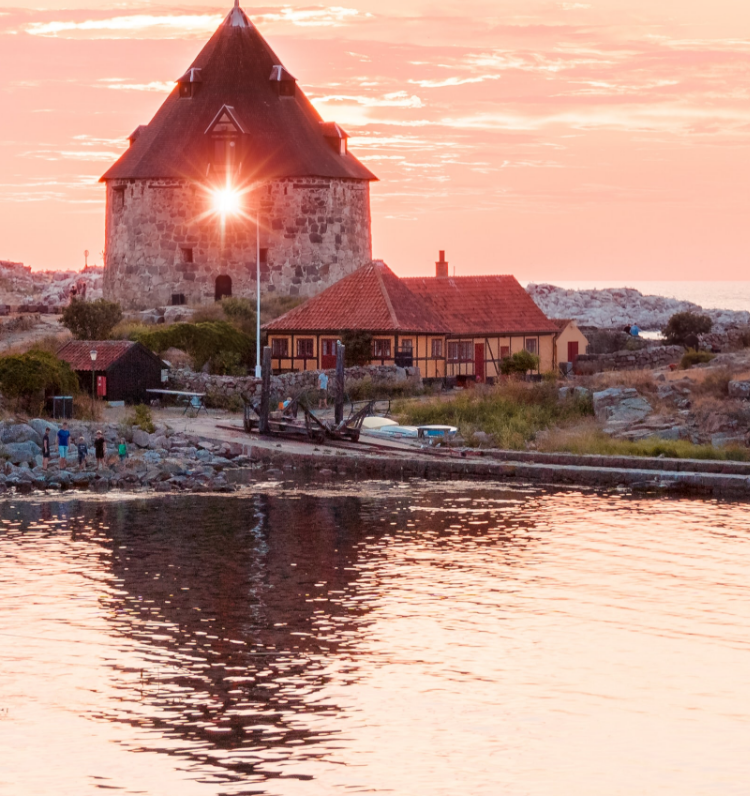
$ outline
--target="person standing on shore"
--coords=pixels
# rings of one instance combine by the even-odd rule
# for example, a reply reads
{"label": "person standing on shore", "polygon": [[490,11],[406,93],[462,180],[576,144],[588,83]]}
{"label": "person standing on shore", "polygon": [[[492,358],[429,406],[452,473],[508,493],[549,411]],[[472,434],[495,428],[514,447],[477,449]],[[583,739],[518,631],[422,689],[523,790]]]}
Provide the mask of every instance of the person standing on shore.
{"label": "person standing on shore", "polygon": [[94,442],[97,470],[103,469],[106,452],[106,443],[101,430],[97,431],[96,438]]}
{"label": "person standing on shore", "polygon": [[125,439],[121,437],[118,448],[118,453],[120,462],[124,462],[127,457],[127,445]]}
{"label": "person standing on shore", "polygon": [[324,371],[320,371],[318,378],[318,387],[320,391],[319,402],[319,409],[325,409],[327,406],[327,393],[329,381],[328,375]]}
{"label": "person standing on shore", "polygon": [[68,451],[70,432],[67,427],[67,422],[64,422],[61,429],[58,430],[57,434],[58,450],[61,469],[65,469]]}
{"label": "person standing on shore", "polygon": [[47,470],[50,459],[50,437],[49,439],[50,429],[46,427],[42,442],[42,457],[43,461],[42,466],[44,471]]}

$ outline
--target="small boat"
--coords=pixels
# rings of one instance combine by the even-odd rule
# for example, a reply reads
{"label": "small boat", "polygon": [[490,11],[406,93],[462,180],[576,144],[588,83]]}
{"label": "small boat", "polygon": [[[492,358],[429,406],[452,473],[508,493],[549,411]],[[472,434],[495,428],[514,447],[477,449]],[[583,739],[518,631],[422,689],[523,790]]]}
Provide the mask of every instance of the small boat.
{"label": "small boat", "polygon": [[385,426],[393,426],[398,425],[397,421],[390,418],[372,415],[364,418],[362,425],[363,432],[366,429],[380,429]]}
{"label": "small boat", "polygon": [[377,428],[362,429],[362,433],[373,436],[391,439],[409,438],[414,439],[419,437],[417,426],[409,426],[391,425],[387,424]]}
{"label": "small boat", "polygon": [[457,435],[458,430],[457,427],[446,425],[422,425],[417,427],[418,435],[419,438],[426,438],[432,440],[443,439]]}

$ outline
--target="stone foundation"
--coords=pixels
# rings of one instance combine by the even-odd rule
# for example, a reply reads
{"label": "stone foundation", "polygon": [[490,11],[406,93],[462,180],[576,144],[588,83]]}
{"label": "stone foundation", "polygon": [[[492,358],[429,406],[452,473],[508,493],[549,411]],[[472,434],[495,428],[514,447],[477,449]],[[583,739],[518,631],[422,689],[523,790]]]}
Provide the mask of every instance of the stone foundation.
{"label": "stone foundation", "polygon": [[[243,394],[249,396],[260,394],[262,381],[252,376],[242,377],[214,375],[186,370],[172,370],[170,374],[170,384],[172,388],[186,391],[205,392],[227,396]],[[383,365],[349,367],[345,371],[345,384],[349,385],[370,378],[374,383],[385,382],[393,384],[410,382],[415,388],[422,388],[422,381],[419,368],[405,368]],[[277,398],[297,394],[302,391],[317,388],[319,371],[297,371],[271,376],[271,394]],[[329,388],[332,395],[335,378],[335,370],[327,370],[330,379]]]}
{"label": "stone foundation", "polygon": [[214,301],[218,277],[230,277],[232,296],[255,297],[256,288],[256,208],[260,205],[260,247],[267,252],[261,255],[261,293],[312,296],[371,260],[369,185],[368,181],[309,177],[273,180],[262,185],[256,193],[244,196],[246,216],[227,218],[225,227],[212,209],[212,196],[204,186],[180,180],[110,180],[107,184],[105,298],[118,301],[125,307],[134,309],[173,304],[173,295],[191,305]]}

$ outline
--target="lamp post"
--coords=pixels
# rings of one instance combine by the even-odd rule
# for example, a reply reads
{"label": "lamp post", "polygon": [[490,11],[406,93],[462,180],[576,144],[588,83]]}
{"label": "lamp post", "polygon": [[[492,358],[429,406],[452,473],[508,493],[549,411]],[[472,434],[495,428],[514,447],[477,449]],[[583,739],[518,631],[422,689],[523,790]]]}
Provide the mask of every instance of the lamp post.
{"label": "lamp post", "polygon": [[256,234],[256,290],[257,298],[256,321],[256,356],[255,377],[258,379],[262,377],[261,354],[261,304],[260,287],[261,283],[260,264],[260,197],[258,194],[258,204],[256,208],[255,220]]}
{"label": "lamp post", "polygon": [[90,356],[92,363],[92,396],[91,400],[92,404],[92,420],[94,419],[95,411],[95,365],[97,358],[97,352],[95,348],[90,351]]}

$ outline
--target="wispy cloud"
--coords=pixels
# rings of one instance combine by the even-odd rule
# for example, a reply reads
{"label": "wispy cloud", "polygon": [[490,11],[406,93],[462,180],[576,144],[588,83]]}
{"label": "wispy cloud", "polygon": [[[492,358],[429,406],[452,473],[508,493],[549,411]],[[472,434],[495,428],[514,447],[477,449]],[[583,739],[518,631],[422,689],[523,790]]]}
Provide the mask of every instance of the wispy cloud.
{"label": "wispy cloud", "polygon": [[[220,14],[132,14],[80,20],[57,20],[28,23],[21,29],[30,35],[44,37],[117,39],[124,38],[155,38],[159,39],[186,38],[211,35],[225,17]],[[284,24],[301,27],[338,27],[374,17],[369,13],[364,13],[356,9],[334,6],[330,7],[320,6],[301,8],[286,6],[279,10],[260,14],[253,18],[258,25]]]}
{"label": "wispy cloud", "polygon": [[100,38],[129,38],[136,34],[139,38],[155,37],[160,38],[180,38],[188,36],[204,35],[212,33],[223,19],[222,15],[207,14],[199,15],[162,15],[136,14],[136,15],[74,21],[33,22],[26,25],[25,32],[35,36],[58,37],[68,37],[89,36]]}

